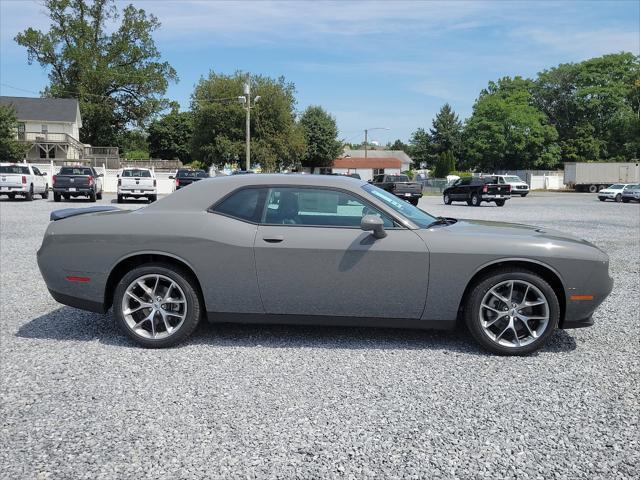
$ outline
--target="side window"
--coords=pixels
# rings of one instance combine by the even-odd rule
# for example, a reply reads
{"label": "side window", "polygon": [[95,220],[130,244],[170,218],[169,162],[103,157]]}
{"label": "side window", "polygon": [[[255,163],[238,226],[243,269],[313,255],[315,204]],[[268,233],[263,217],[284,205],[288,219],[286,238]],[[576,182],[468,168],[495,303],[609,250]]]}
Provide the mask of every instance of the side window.
{"label": "side window", "polygon": [[359,228],[364,215],[371,214],[381,216],[387,229],[393,227],[393,221],[376,209],[366,204],[357,197],[348,193],[326,189],[295,187],[271,188],[267,200],[264,224],[314,226],[348,227]]}
{"label": "side window", "polygon": [[218,204],[212,211],[223,215],[254,223],[258,223],[262,214],[262,207],[266,193],[266,189],[260,188],[246,188],[235,192]]}
{"label": "side window", "polygon": [[501,184],[505,184],[505,181],[503,177],[498,177],[498,183]]}
{"label": "side window", "polygon": [[470,185],[471,183],[472,177],[463,177],[460,181],[459,185]]}
{"label": "side window", "polygon": [[40,176],[41,174],[41,173],[38,168],[34,167],[32,167],[33,171],[35,175]]}

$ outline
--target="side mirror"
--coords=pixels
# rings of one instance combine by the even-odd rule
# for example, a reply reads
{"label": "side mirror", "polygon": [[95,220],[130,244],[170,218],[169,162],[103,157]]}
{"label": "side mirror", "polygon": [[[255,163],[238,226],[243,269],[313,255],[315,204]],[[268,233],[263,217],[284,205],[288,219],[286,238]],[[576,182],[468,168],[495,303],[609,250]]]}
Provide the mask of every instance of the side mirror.
{"label": "side mirror", "polygon": [[384,229],[384,222],[379,216],[375,215],[366,215],[362,217],[361,224],[361,229],[364,231],[371,231],[373,236],[377,239],[385,238],[387,234]]}
{"label": "side mirror", "polygon": [[175,176],[172,175],[167,178],[174,180],[172,179],[175,179]]}
{"label": "side mirror", "polygon": [[369,184],[373,183],[373,180],[368,180],[367,183],[369,183]]}

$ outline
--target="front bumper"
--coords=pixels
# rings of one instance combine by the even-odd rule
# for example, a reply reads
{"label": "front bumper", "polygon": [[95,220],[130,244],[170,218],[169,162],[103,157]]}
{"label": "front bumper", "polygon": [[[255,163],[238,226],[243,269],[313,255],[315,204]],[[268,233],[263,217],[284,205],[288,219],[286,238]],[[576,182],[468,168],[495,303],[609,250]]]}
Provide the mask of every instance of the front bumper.
{"label": "front bumper", "polygon": [[581,290],[594,296],[592,300],[571,300],[571,292],[567,292],[566,299],[566,310],[564,319],[558,328],[564,329],[579,328],[591,326],[594,324],[592,316],[595,311],[609,295],[613,288],[613,280],[607,273],[605,279],[598,275],[591,275],[588,282]]}
{"label": "front bumper", "polygon": [[635,195],[623,194],[622,197],[622,199],[630,200],[635,201],[640,201],[640,195]]}

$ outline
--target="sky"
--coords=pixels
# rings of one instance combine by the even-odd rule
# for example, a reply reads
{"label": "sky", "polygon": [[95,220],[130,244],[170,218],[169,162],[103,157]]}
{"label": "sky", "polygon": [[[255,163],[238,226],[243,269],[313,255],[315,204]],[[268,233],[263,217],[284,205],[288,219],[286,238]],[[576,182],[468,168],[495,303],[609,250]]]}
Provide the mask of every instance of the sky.
{"label": "sky", "polygon": [[[370,132],[368,139],[384,143],[398,138],[406,142],[418,127],[429,128],[435,114],[445,102],[451,104],[462,120],[470,115],[474,101],[488,82],[509,75],[535,77],[536,73],[562,63],[575,62],[608,53],[630,51],[640,55],[640,0],[559,2],[533,1],[409,1],[340,2],[163,0],[132,0],[118,3],[120,7],[130,3],[157,16],[163,26],[153,36],[162,55],[177,71],[180,81],[170,86],[166,95],[187,110],[195,83],[210,71],[229,74],[239,70],[276,77],[282,76],[296,85],[299,112],[311,105],[320,105],[336,117],[341,138],[351,142],[362,142],[364,129],[387,128]],[[0,0],[0,95],[35,96],[47,85],[47,72],[36,64],[28,65],[26,51],[14,42],[15,34],[29,27],[45,30],[50,22],[40,0]]]}

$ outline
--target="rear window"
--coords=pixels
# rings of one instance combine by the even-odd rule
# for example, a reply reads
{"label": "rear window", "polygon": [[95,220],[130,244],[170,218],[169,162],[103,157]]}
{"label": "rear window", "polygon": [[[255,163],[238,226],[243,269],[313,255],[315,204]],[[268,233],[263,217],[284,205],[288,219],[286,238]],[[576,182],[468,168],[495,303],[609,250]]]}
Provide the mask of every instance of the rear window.
{"label": "rear window", "polygon": [[385,181],[390,182],[408,182],[409,180],[408,176],[404,175],[389,175],[385,178],[388,179]]}
{"label": "rear window", "polygon": [[89,168],[77,167],[62,167],[58,175],[93,175],[92,170]]}
{"label": "rear window", "polygon": [[29,174],[29,168],[24,166],[12,165],[8,165],[10,166],[0,166],[0,173],[5,174]]}
{"label": "rear window", "polygon": [[207,176],[206,172],[202,170],[180,170],[176,173],[178,177],[187,178],[206,178]]}
{"label": "rear window", "polygon": [[130,170],[123,170],[122,175],[122,177],[143,177],[147,178],[151,177],[151,172],[148,170],[141,170],[134,169]]}
{"label": "rear window", "polygon": [[482,177],[481,179],[481,183],[484,184],[497,184],[499,180],[498,181],[498,177],[495,177],[492,176],[488,177]]}

